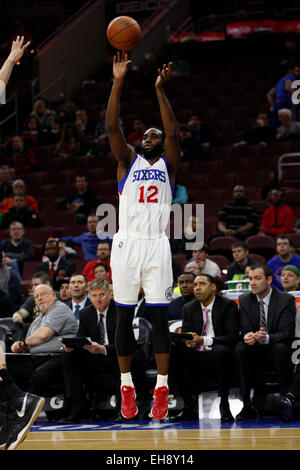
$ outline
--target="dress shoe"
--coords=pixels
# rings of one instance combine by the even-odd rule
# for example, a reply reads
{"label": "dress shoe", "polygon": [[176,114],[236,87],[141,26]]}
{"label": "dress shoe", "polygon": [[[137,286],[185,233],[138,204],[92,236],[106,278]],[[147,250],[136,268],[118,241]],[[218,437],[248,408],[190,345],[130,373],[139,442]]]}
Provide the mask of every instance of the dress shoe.
{"label": "dress shoe", "polygon": [[254,419],[257,418],[257,414],[253,407],[250,405],[244,405],[241,411],[237,415],[235,419],[239,421],[240,420]]}
{"label": "dress shoe", "polygon": [[226,422],[230,422],[234,421],[234,419],[232,415],[230,409],[228,401],[227,403],[220,403],[219,410],[220,408],[220,411],[221,421]]}
{"label": "dress shoe", "polygon": [[169,421],[172,422],[187,421],[194,420],[198,420],[199,418],[197,413],[195,410],[187,409],[183,409],[179,414],[174,416],[170,417]]}

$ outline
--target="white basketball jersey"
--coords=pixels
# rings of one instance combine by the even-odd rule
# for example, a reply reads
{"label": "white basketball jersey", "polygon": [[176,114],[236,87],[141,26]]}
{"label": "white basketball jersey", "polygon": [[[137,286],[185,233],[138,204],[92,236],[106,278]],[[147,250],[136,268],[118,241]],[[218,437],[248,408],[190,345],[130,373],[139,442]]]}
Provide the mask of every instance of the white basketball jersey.
{"label": "white basketball jersey", "polygon": [[119,201],[119,233],[132,237],[139,238],[155,238],[164,235],[169,220],[172,201],[173,190],[169,176],[165,158],[161,157],[158,161],[151,165],[145,158],[137,154],[134,159],[124,179],[118,183]]}

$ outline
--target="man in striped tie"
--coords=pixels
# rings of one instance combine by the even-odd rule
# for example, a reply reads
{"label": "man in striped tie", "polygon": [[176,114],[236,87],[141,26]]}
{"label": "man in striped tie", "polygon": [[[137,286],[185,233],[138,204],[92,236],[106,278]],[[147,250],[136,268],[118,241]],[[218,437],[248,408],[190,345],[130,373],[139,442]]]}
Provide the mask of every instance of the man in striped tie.
{"label": "man in striped tie", "polygon": [[256,385],[259,372],[272,371],[276,372],[279,383],[281,393],[285,394],[292,377],[291,344],[294,335],[296,310],[294,297],[290,294],[280,292],[275,288],[271,287],[273,273],[269,265],[251,265],[249,273],[251,292],[243,294],[239,297],[239,303],[241,326],[241,342],[236,346],[235,351],[237,370],[243,402],[243,408],[236,417],[238,421],[257,417],[257,413],[250,398],[251,388]]}
{"label": "man in striped tie", "polygon": [[82,337],[89,337],[92,344],[86,345],[79,349],[75,349],[64,347],[66,352],[64,359],[64,366],[65,388],[66,406],[68,413],[67,417],[60,422],[65,423],[69,423],[76,422],[88,417],[88,405],[85,394],[83,384],[91,383],[97,375],[102,374],[108,375],[115,386],[117,392],[119,389],[119,370],[117,360],[117,356],[114,341],[116,322],[116,312],[114,302],[111,300],[110,289],[108,282],[100,279],[96,279],[91,282],[89,289],[91,304],[79,311],[79,328],[77,336]]}

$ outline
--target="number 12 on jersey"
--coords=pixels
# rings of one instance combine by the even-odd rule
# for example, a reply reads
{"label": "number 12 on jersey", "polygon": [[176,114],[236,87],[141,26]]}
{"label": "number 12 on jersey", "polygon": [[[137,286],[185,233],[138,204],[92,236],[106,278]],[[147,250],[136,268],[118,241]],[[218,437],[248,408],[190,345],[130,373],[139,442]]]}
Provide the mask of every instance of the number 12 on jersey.
{"label": "number 12 on jersey", "polygon": [[[147,202],[148,203],[158,203],[158,199],[159,198],[155,197],[158,193],[158,190],[157,186],[152,185],[147,188],[146,187],[146,191],[144,186],[139,187],[140,195],[138,203],[143,203]],[[146,198],[146,202],[145,200]]]}

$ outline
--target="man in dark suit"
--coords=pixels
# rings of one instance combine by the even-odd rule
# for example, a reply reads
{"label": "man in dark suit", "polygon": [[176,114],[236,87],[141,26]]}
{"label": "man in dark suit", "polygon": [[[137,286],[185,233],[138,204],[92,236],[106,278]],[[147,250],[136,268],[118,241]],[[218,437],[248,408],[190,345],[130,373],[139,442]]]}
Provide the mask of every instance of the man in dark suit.
{"label": "man in dark suit", "polygon": [[296,310],[294,297],[290,294],[280,292],[275,288],[271,287],[273,273],[270,267],[265,265],[252,265],[249,273],[251,292],[243,294],[239,298],[241,329],[241,342],[235,347],[235,354],[241,392],[243,399],[243,407],[240,413],[236,416],[237,420],[255,418],[257,414],[250,400],[250,391],[254,376],[259,370],[273,364],[273,369],[277,372],[281,394],[285,393],[292,378],[291,343],[294,335]]}
{"label": "man in dark suit", "polygon": [[[97,376],[103,374],[107,375],[111,386],[114,390],[117,399],[116,414],[119,411],[121,399],[120,392],[120,374],[115,344],[116,313],[115,304],[111,297],[111,293],[109,285],[107,281],[99,279],[95,279],[89,286],[91,305],[79,311],[79,328],[77,336],[82,337],[88,337],[92,340],[92,345],[87,345],[80,349],[73,349],[65,347],[64,363],[63,363],[65,382],[65,396],[67,404],[66,408],[69,408],[69,414],[66,418],[61,420],[62,423],[72,423],[84,418],[88,415],[86,398],[83,388],[83,384],[92,383]],[[136,349],[133,355],[133,375],[137,381],[138,387],[141,387],[143,382],[143,359],[139,350]],[[136,388],[139,394],[140,388]]]}
{"label": "man in dark suit", "polygon": [[168,319],[171,320],[183,319],[183,308],[186,303],[194,299],[194,286],[195,274],[191,272],[183,272],[178,278],[178,285],[181,292],[181,296],[171,301],[168,307]]}
{"label": "man in dark suit", "polygon": [[80,273],[73,273],[70,278],[69,284],[71,295],[71,299],[65,303],[72,309],[72,310],[76,318],[79,320],[79,314],[80,310],[90,305],[91,302],[88,296],[89,287],[87,277]]}
{"label": "man in dark suit", "polygon": [[71,261],[60,258],[59,252],[58,241],[53,238],[49,238],[46,242],[44,252],[44,256],[48,258],[48,260],[43,262],[37,266],[37,271],[44,271],[48,273],[52,279],[54,284],[56,280],[56,274],[59,269],[65,269],[68,276],[72,275],[76,271],[76,267]]}
{"label": "man in dark suit", "polygon": [[110,375],[118,391],[119,379],[119,371],[115,346],[114,341],[116,322],[116,312],[114,302],[110,300],[110,290],[107,282],[96,278],[90,285],[90,292],[91,304],[85,308],[81,309],[79,315],[79,328],[77,336],[82,337],[89,337],[92,341],[91,345],[87,345],[80,349],[73,349],[65,347],[64,363],[63,363],[65,382],[65,396],[68,408],[70,408],[69,416],[61,422],[75,422],[87,416],[87,407],[86,398],[83,389],[83,384],[91,381],[98,373]]}
{"label": "man in dark suit", "polygon": [[222,421],[233,421],[228,401],[228,397],[233,363],[233,349],[238,340],[239,334],[239,326],[238,309],[236,303],[232,300],[227,299],[216,294],[217,285],[215,279],[207,274],[200,274],[194,280],[194,293],[196,298],[183,306],[184,314],[182,332],[192,332],[192,340],[183,340],[183,343],[174,348],[175,354],[171,355],[171,374],[176,370],[177,376],[177,382],[181,395],[185,402],[184,411],[175,419],[191,419],[197,417],[193,395],[197,395],[200,385],[205,383],[210,375],[211,371],[214,371],[214,380],[217,380],[220,399],[220,412]]}

